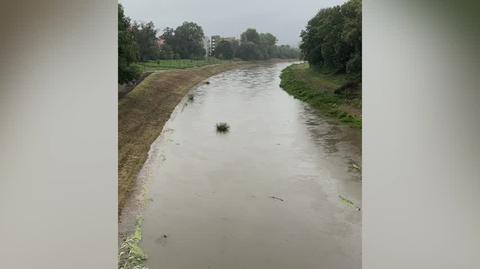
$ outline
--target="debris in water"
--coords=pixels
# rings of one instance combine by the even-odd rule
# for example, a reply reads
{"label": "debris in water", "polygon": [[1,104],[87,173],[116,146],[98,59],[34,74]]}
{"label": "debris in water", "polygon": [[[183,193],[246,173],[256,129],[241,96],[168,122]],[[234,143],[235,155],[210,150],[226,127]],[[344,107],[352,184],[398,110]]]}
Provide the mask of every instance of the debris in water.
{"label": "debris in water", "polygon": [[190,101],[194,101],[194,95],[193,94],[189,94],[188,96],[188,100]]}
{"label": "debris in water", "polygon": [[345,203],[351,206],[357,210],[358,211],[362,210],[361,209],[361,208],[356,206],[352,201],[346,198],[341,195],[339,195],[339,198]]}
{"label": "debris in water", "polygon": [[223,133],[228,132],[230,127],[227,123],[223,122],[216,124],[216,128],[217,132]]}
{"label": "debris in water", "polygon": [[357,164],[353,163],[352,162],[352,166],[354,169],[361,170],[361,169]]}
{"label": "debris in water", "polygon": [[166,246],[167,242],[167,237],[169,237],[165,234],[162,235],[156,239],[155,238],[155,243],[159,244],[163,246]]}
{"label": "debris in water", "polygon": [[205,84],[210,84],[210,82],[209,81],[205,81]]}
{"label": "debris in water", "polygon": [[283,202],[284,200],[284,199],[274,196],[270,196],[270,198],[278,200]]}

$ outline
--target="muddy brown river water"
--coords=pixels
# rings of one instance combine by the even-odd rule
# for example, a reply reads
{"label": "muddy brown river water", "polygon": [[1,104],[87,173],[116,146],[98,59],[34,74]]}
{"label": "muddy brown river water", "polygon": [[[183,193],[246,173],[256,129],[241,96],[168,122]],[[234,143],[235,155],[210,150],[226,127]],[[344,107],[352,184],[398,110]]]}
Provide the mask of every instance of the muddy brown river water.
{"label": "muddy brown river water", "polygon": [[[307,105],[291,97],[279,87],[281,70],[292,63],[275,63],[232,70],[209,78],[210,84],[203,84],[191,90],[192,100],[188,96],[178,105],[160,136],[152,145],[149,158],[144,168],[148,202],[143,213],[144,218],[142,247],[148,256],[146,266],[150,269],[297,269],[338,269],[361,268],[361,212],[356,207],[361,207],[361,174],[351,163],[361,164],[361,132],[323,117]],[[219,122],[228,122],[231,130],[226,134],[216,133],[215,126]]]}

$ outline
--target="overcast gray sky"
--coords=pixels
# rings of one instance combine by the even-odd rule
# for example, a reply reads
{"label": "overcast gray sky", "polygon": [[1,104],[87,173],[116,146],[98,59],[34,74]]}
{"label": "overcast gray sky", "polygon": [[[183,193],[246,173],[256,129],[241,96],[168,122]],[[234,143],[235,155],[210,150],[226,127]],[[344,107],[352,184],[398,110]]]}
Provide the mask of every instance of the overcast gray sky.
{"label": "overcast gray sky", "polygon": [[300,40],[299,36],[300,32],[311,18],[322,8],[342,4],[345,0],[279,0],[275,1],[269,0],[164,0],[119,0],[124,7],[126,15],[134,20],[146,22],[153,21],[158,30],[167,27],[176,27],[185,21],[192,21],[198,23],[203,29],[207,36],[218,34],[222,36],[239,36],[246,28],[255,28],[260,32],[270,32],[278,38],[280,44],[288,44],[292,46],[298,46]]}

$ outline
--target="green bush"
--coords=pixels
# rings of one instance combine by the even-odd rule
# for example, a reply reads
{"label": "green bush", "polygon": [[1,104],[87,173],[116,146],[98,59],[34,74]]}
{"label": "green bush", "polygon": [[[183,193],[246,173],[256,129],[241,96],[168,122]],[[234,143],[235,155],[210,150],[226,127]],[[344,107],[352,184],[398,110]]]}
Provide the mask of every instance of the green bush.
{"label": "green bush", "polygon": [[347,123],[351,126],[358,128],[361,128],[361,119],[355,116],[340,110],[340,106],[346,101],[335,94],[328,91],[310,87],[303,81],[296,78],[295,73],[295,65],[291,65],[283,70],[280,77],[281,78],[281,82],[280,86],[288,93],[294,97],[309,104],[323,112],[325,114],[338,119],[343,122]]}

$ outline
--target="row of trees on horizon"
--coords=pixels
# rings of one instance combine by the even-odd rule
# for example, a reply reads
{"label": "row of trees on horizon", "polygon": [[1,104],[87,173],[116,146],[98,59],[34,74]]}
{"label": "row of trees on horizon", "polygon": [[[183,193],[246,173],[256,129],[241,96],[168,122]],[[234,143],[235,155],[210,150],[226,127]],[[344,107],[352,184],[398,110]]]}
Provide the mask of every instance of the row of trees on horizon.
{"label": "row of trees on horizon", "polygon": [[[133,21],[125,15],[123,7],[120,3],[118,6],[118,23],[119,83],[123,83],[131,81],[138,77],[140,71],[134,63],[145,61],[167,59],[204,59],[207,54],[204,43],[204,33],[202,27],[193,22],[186,22],[174,29],[169,27],[165,28],[160,36],[153,22],[141,23]],[[299,58],[300,54],[299,50],[286,45],[277,45],[277,38],[270,33],[259,33],[254,29],[249,28],[242,34],[240,40],[222,39],[216,45],[213,56],[219,59],[231,59],[238,58],[244,60],[264,60],[274,58]]]}
{"label": "row of trees on horizon", "polygon": [[245,60],[265,60],[273,58],[290,59],[299,59],[300,55],[299,50],[291,47],[288,45],[277,45],[277,39],[272,33],[258,33],[256,29],[250,28],[241,34],[240,40],[228,40],[224,39],[217,43],[214,53],[214,56],[220,59],[228,59],[239,58]]}
{"label": "row of trees on horizon", "polygon": [[[213,56],[219,59],[263,60],[274,58],[301,58],[309,62],[310,66],[331,72],[355,74],[360,74],[362,67],[362,21],[361,0],[350,0],[342,5],[322,9],[310,20],[304,30],[300,34],[301,39],[300,51],[287,45],[277,45],[277,38],[269,33],[260,33],[251,28],[242,33],[239,40],[221,39],[216,46]],[[163,59],[203,59],[206,54],[204,43],[204,33],[202,27],[193,22],[186,22],[174,29],[166,27],[159,39],[155,26],[152,22],[146,23],[133,22],[124,13],[123,7],[119,3],[118,12],[119,83],[123,83],[135,79],[139,74],[135,67],[134,62]],[[159,45],[160,39],[163,44]]]}

